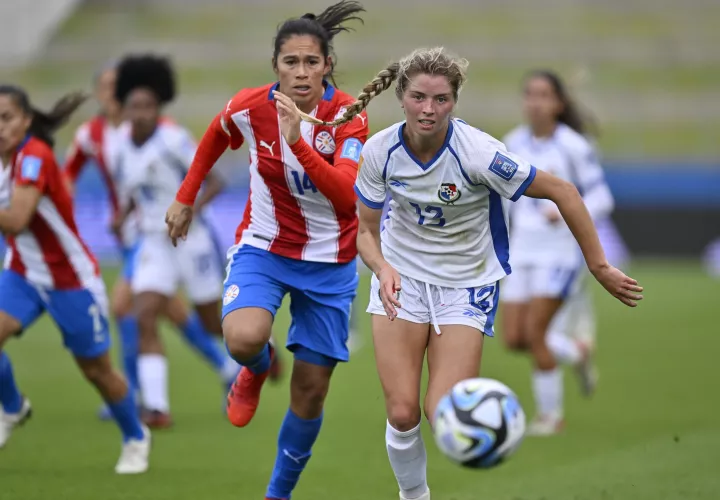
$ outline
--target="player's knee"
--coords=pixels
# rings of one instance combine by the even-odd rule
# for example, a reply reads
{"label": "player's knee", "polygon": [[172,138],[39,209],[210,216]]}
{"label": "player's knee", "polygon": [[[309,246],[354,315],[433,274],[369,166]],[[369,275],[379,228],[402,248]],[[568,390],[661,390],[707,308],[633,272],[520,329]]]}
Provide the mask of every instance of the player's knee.
{"label": "player's knee", "polygon": [[522,335],[503,335],[503,341],[507,349],[514,351],[520,352],[528,350],[528,344],[525,339]]}
{"label": "player's knee", "polygon": [[404,401],[390,402],[388,408],[388,421],[392,427],[401,432],[408,431],[414,428],[420,423],[421,415],[419,405]]}
{"label": "player's knee", "polygon": [[96,387],[105,387],[115,375],[109,360],[104,359],[104,356],[93,360],[87,360],[80,364],[83,375],[86,379]]}
{"label": "player's knee", "polygon": [[261,351],[268,342],[271,333],[263,327],[259,327],[255,322],[229,321],[227,317],[222,326],[223,336],[229,352],[236,359],[246,359],[254,356]]}
{"label": "player's knee", "polygon": [[328,381],[316,377],[310,378],[306,378],[294,377],[292,381],[291,396],[292,394],[292,405],[297,411],[302,418],[313,418],[321,413],[328,392],[329,386]]}

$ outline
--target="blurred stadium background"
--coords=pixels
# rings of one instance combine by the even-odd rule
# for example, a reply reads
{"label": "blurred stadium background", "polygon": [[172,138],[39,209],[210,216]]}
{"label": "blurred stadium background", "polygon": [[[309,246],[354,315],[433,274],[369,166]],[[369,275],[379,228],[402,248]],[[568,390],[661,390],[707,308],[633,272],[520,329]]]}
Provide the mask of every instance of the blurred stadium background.
{"label": "blurred stadium background", "polygon": [[[431,476],[441,499],[720,499],[720,433],[714,364],[720,345],[711,306],[717,307],[720,286],[705,267],[720,232],[720,4],[714,0],[443,0],[363,0],[365,25],[337,38],[338,84],[353,94],[387,63],[420,46],[442,45],[471,60],[469,82],[461,97],[458,115],[499,138],[520,121],[520,79],[530,68],[551,67],[571,81],[575,95],[601,123],[599,145],[618,208],[613,217],[632,254],[631,270],[647,288],[646,302],[636,311],[626,310],[597,292],[602,390],[591,404],[580,400],[569,380],[567,398],[569,430],[558,439],[528,442],[513,461],[496,471],[480,474],[457,470],[431,449]],[[20,381],[36,404],[37,417],[0,456],[0,499],[135,499],[260,498],[274,456],[274,434],[287,402],[286,391],[268,390],[257,423],[245,432],[236,432],[221,421],[219,387],[169,335],[176,429],[157,437],[152,474],[130,481],[110,476],[116,436],[92,418],[96,399],[83,385],[45,319],[21,342],[11,342]],[[0,81],[24,85],[38,107],[48,106],[65,91],[91,88],[93,75],[103,64],[129,51],[154,51],[172,56],[178,70],[180,95],[167,112],[200,137],[212,117],[239,88],[271,82],[272,36],[284,18],[322,10],[332,0],[281,1],[239,0],[3,0],[0,4]],[[382,443],[384,421],[381,394],[372,366],[372,349],[364,349],[339,373],[328,406],[327,424],[296,498],[395,498],[395,488]],[[94,169],[86,169],[76,209],[82,232],[107,267],[110,280],[117,255],[107,229],[103,186]],[[222,157],[233,174],[231,188],[214,203],[215,222],[228,245],[244,207],[247,186],[246,151]],[[514,386],[531,414],[527,361],[506,355],[499,342],[488,342],[483,371]],[[372,102],[369,112],[373,131],[402,119],[391,92]],[[94,104],[87,103],[58,137],[57,156],[62,157],[75,127],[95,112]],[[278,333],[287,327],[287,316],[279,317]],[[359,291],[361,306],[367,295],[365,282]]]}

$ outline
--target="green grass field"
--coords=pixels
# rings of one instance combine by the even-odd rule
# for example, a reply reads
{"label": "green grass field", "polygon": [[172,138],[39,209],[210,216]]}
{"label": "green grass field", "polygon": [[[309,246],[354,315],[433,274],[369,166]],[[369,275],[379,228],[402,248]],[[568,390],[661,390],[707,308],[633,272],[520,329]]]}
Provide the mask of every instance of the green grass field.
{"label": "green grass field", "polygon": [[[434,500],[720,499],[720,432],[716,361],[720,347],[715,318],[720,283],[705,276],[697,264],[640,262],[631,271],[646,288],[646,300],[637,310],[629,310],[596,289],[600,334],[599,364],[601,372],[600,389],[593,401],[580,399],[574,379],[567,377],[567,429],[563,435],[550,439],[528,438],[511,461],[492,471],[470,471],[455,466],[439,454],[426,427],[425,438],[429,454],[429,478]],[[266,387],[257,417],[247,429],[236,429],[224,420],[220,410],[222,393],[215,376],[181,345],[173,331],[165,331],[171,362],[171,399],[176,425],[172,430],[155,432],[150,473],[137,477],[116,477],[112,470],[119,453],[119,432],[110,424],[99,422],[94,416],[100,400],[82,380],[49,320],[42,320],[21,340],[8,344],[19,382],[34,404],[35,417],[18,431],[0,454],[0,499],[5,500],[136,500],[202,500],[261,499],[274,461],[276,433],[288,403],[288,384]],[[396,500],[397,492],[384,447],[384,408],[369,343],[368,318],[363,312],[363,336],[367,342],[348,365],[338,368],[327,405],[325,425],[294,499]],[[502,380],[517,391],[529,416],[533,413],[527,360],[506,353],[498,340],[487,341],[482,375]],[[278,318],[276,332],[282,333],[289,323],[285,309]],[[361,303],[367,299],[367,278],[360,287]]]}

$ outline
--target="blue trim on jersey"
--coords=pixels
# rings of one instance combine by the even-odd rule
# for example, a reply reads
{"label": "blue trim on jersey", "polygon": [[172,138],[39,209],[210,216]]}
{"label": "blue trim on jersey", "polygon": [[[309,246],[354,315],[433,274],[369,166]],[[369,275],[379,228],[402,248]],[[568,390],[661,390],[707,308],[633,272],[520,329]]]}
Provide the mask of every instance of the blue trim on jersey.
{"label": "blue trim on jersey", "polygon": [[387,169],[392,153],[399,148],[402,144],[402,142],[398,142],[389,149],[387,155],[386,161],[383,168],[382,175],[383,180],[386,180],[387,176]]}
{"label": "blue trim on jersey", "polygon": [[323,82],[326,86],[326,88],[322,98],[322,100],[327,101],[331,101],[335,93],[335,87],[325,80],[323,80]]}
{"label": "blue trim on jersey", "polygon": [[422,163],[409,149],[406,144],[403,135],[403,131],[407,123],[403,123],[398,130],[400,143],[403,147],[410,158],[419,166],[424,170],[426,170],[434,164],[444,152],[448,146],[453,133],[454,126],[451,120],[444,141],[441,147],[430,161],[426,163]]}
{"label": "blue trim on jersey", "polygon": [[493,248],[498,259],[506,274],[511,274],[511,267],[509,263],[509,240],[507,226],[505,220],[502,199],[499,194],[488,187],[489,191],[489,220],[491,236],[493,241]]}
{"label": "blue trim on jersey", "polygon": [[384,209],[384,203],[378,203],[371,200],[364,196],[359,189],[355,184],[354,189],[359,198],[362,202],[364,204],[370,208],[375,209]]}
{"label": "blue trim on jersey", "polygon": [[526,179],[519,187],[516,191],[511,198],[511,201],[515,202],[522,196],[533,181],[536,175],[537,171],[536,167],[531,165],[530,173]]}
{"label": "blue trim on jersey", "polygon": [[468,183],[469,184],[475,186],[479,185],[472,182],[462,165],[458,155],[452,147],[453,146],[448,146],[448,149],[450,152],[455,158],[458,164],[461,173],[465,179]]}
{"label": "blue trim on jersey", "polygon": [[279,82],[276,82],[270,89],[268,95],[268,100],[270,101],[274,100],[273,92],[277,90],[279,87]]}
{"label": "blue trim on jersey", "polygon": [[28,133],[21,142],[16,149],[16,152],[20,152],[25,146],[30,139],[31,137],[32,136]]}

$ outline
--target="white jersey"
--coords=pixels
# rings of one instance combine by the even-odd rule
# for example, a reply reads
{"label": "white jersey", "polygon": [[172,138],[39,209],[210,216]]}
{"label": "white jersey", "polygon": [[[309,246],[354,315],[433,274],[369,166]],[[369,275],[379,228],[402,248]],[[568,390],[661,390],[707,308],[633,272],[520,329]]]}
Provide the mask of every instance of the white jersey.
{"label": "white jersey", "polygon": [[535,177],[535,169],[528,162],[508,152],[500,141],[458,119],[452,119],[444,144],[433,159],[423,165],[406,147],[403,137],[404,121],[379,132],[369,139],[363,149],[356,189],[361,200],[371,208],[382,209],[388,192],[391,198],[388,216],[381,234],[382,250],[385,258],[400,274],[434,285],[455,288],[475,287],[493,283],[510,273],[507,206],[504,199],[518,200]]}
{"label": "white jersey", "polygon": [[[197,146],[187,130],[173,123],[161,122],[152,136],[142,146],[137,146],[133,143],[129,131],[124,138],[117,156],[122,182],[134,200],[139,217],[140,232],[144,234],[166,233],[165,214],[172,203],[194,157]],[[191,226],[191,230],[201,221],[196,221]]]}
{"label": "white jersey", "polygon": [[[504,138],[508,150],[528,160],[536,167],[574,184],[578,188],[593,219],[597,220],[609,215],[613,207],[612,195],[604,179],[603,171],[592,145],[582,136],[564,124],[559,124],[553,136],[546,139],[534,138],[528,126],[517,127]],[[511,236],[510,243],[513,265],[520,264],[526,265],[537,264],[556,266],[577,267],[584,262],[576,240],[563,220],[551,223],[545,215],[548,210],[557,210],[552,200],[520,199],[511,209]]]}

